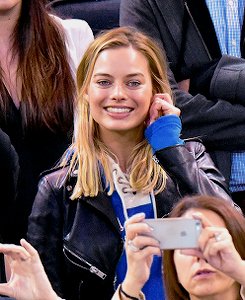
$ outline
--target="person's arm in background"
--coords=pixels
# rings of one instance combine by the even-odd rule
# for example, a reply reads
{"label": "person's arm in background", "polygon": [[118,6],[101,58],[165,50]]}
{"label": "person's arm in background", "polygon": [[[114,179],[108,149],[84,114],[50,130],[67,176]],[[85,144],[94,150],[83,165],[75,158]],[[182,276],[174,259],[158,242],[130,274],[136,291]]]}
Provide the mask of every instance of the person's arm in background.
{"label": "person's arm in background", "polygon": [[[200,137],[207,147],[214,150],[225,150],[229,151],[245,149],[245,123],[244,119],[245,111],[245,106],[240,104],[232,104],[227,101],[219,99],[211,100],[207,99],[204,95],[198,94],[194,96],[180,89],[170,68],[168,72],[170,82],[176,102],[176,106],[181,109],[181,118],[183,126],[181,138]],[[149,0],[121,0],[120,17],[120,26],[132,26],[147,34],[156,40],[163,49],[163,46],[161,33]],[[165,26],[162,22],[160,26]]]}
{"label": "person's arm in background", "polygon": [[0,252],[5,254],[5,258],[11,272],[11,276],[7,283],[0,284],[0,293],[4,295],[12,297],[18,300],[62,300],[57,295],[52,288],[44,269],[38,254],[36,250],[25,240],[21,240],[21,246],[10,244],[0,244]]}
{"label": "person's arm in background", "polygon": [[52,172],[45,176],[40,180],[37,194],[32,207],[32,211],[29,217],[27,239],[38,252],[52,286],[59,296],[64,297],[66,282],[65,278],[66,274],[64,265],[63,248],[63,226],[64,218],[63,213],[64,209],[63,202],[63,189],[58,189],[59,179],[63,177],[56,174],[56,172]]}
{"label": "person's arm in background", "polygon": [[0,129],[0,171],[1,198],[0,221],[0,234],[4,242],[8,242],[8,237],[10,231],[14,230],[14,220],[13,222],[14,214],[14,205],[16,197],[18,180],[19,170],[19,161],[18,156],[7,134]]}

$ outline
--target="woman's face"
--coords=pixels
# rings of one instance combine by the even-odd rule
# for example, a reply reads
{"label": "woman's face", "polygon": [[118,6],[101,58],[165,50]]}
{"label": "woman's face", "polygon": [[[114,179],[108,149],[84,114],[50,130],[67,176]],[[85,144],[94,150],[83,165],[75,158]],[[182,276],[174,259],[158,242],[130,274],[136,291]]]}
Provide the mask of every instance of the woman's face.
{"label": "woman's face", "polygon": [[149,70],[148,63],[144,55],[130,47],[121,47],[114,49],[107,49],[100,53],[95,64],[90,84],[87,90],[91,114],[93,118],[99,125],[101,135],[116,132],[124,133],[128,132],[138,134],[139,128],[143,128],[144,121],[147,117],[152,97],[152,87],[151,76]]}
{"label": "woman's face", "polygon": [[[219,271],[215,269],[204,260],[200,259],[195,256],[192,256],[181,254],[181,250],[175,250],[174,255],[174,261],[179,282],[185,289],[190,295],[190,299],[202,299],[202,297],[213,296],[220,294],[220,295],[224,294],[225,296],[221,299],[237,299],[235,298],[227,298],[228,293],[237,294],[237,285],[235,281],[229,277]],[[191,218],[193,213],[198,211],[202,213],[206,217],[207,217],[214,226],[226,227],[224,222],[222,218],[211,210],[201,209],[190,209],[182,216],[184,217]]]}
{"label": "woman's face", "polygon": [[14,15],[14,16],[20,13],[21,6],[22,2],[21,0],[0,0],[0,16],[9,16]]}

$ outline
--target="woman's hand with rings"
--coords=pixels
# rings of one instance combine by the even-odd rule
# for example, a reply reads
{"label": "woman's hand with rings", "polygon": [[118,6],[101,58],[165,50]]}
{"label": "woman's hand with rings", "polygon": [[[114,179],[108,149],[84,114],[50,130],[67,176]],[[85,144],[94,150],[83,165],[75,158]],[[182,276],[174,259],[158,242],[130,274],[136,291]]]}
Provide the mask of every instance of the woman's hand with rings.
{"label": "woman's hand with rings", "polygon": [[150,271],[151,266],[154,255],[162,255],[159,246],[159,242],[153,238],[149,236],[152,230],[148,224],[144,223],[145,215],[144,213],[140,213],[133,216],[126,221],[125,226],[126,236],[125,247],[127,259],[127,271],[123,286],[129,294],[135,294],[136,291],[140,291],[149,277]]}
{"label": "woman's hand with rings", "polygon": [[174,106],[172,99],[170,95],[166,93],[161,93],[163,94],[155,94],[153,97],[151,106],[149,110],[149,117],[147,122],[147,126],[148,126],[160,117],[163,116],[171,114],[176,114],[174,115],[180,116],[180,109]]}
{"label": "woman's hand with rings", "polygon": [[137,252],[141,249],[139,248],[134,245],[132,240],[128,240],[127,242],[128,246],[129,249],[134,252]]}

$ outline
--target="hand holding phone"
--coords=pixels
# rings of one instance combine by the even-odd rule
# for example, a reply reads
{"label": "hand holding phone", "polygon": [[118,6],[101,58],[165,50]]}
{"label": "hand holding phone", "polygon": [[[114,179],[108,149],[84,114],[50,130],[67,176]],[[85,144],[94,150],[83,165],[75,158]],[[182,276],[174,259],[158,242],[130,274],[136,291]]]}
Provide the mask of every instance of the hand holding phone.
{"label": "hand holding phone", "polygon": [[144,222],[148,224],[152,228],[152,232],[149,235],[153,237],[160,242],[160,249],[181,249],[194,248],[198,248],[198,240],[202,227],[201,221],[200,220],[184,218],[171,218],[167,219],[145,219]]}

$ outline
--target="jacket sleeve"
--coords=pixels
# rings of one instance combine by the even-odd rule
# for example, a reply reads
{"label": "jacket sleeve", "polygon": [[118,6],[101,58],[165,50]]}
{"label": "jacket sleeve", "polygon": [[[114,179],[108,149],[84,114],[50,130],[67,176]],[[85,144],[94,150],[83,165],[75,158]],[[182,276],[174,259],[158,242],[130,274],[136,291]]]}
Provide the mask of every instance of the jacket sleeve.
{"label": "jacket sleeve", "polygon": [[[245,124],[244,120],[245,112],[245,106],[240,104],[234,104],[219,98],[213,100],[207,99],[204,95],[198,94],[194,96],[179,89],[175,79],[174,74],[169,67],[168,74],[169,80],[173,91],[176,104],[181,110],[181,117],[183,126],[181,139],[200,137],[209,150],[223,150],[228,151],[241,150],[245,150]],[[159,44],[162,49],[164,49],[163,43],[173,42],[167,39],[172,38],[163,19],[160,21],[155,17],[157,13],[160,19],[162,14],[167,12],[161,12],[155,1],[143,0],[121,0],[120,15],[120,26],[132,26],[154,38]],[[177,52],[174,54],[170,56],[178,56]],[[172,63],[170,62],[171,69]]]}
{"label": "jacket sleeve", "polygon": [[50,174],[41,179],[38,190],[29,219],[27,238],[28,240],[38,251],[46,272],[48,276],[53,288],[60,297],[64,296],[62,288],[64,285],[65,278],[63,278],[64,274],[63,249],[63,209],[61,200],[59,204],[58,200],[62,199],[62,193],[54,185],[50,183],[50,177],[54,175]]}
{"label": "jacket sleeve", "polygon": [[0,174],[1,196],[2,202],[1,200],[0,221],[0,231],[1,237],[4,242],[12,242],[11,239],[12,234],[15,229],[14,220],[13,213],[15,205],[16,196],[18,180],[19,170],[19,161],[18,156],[10,140],[8,135],[0,129],[0,168],[1,170]]}
{"label": "jacket sleeve", "polygon": [[167,148],[156,152],[156,157],[159,163],[176,184],[182,197],[187,194],[205,194],[222,198],[231,201],[224,178],[217,169],[209,155],[205,152],[205,148],[201,143],[192,141],[185,144]]}
{"label": "jacket sleeve", "polygon": [[212,76],[210,87],[210,92],[211,96],[217,98],[221,98],[231,102],[232,103],[239,103],[245,106],[245,88],[244,84],[245,80],[245,59],[231,56],[227,55],[223,55],[219,61],[214,71],[213,78]]}

